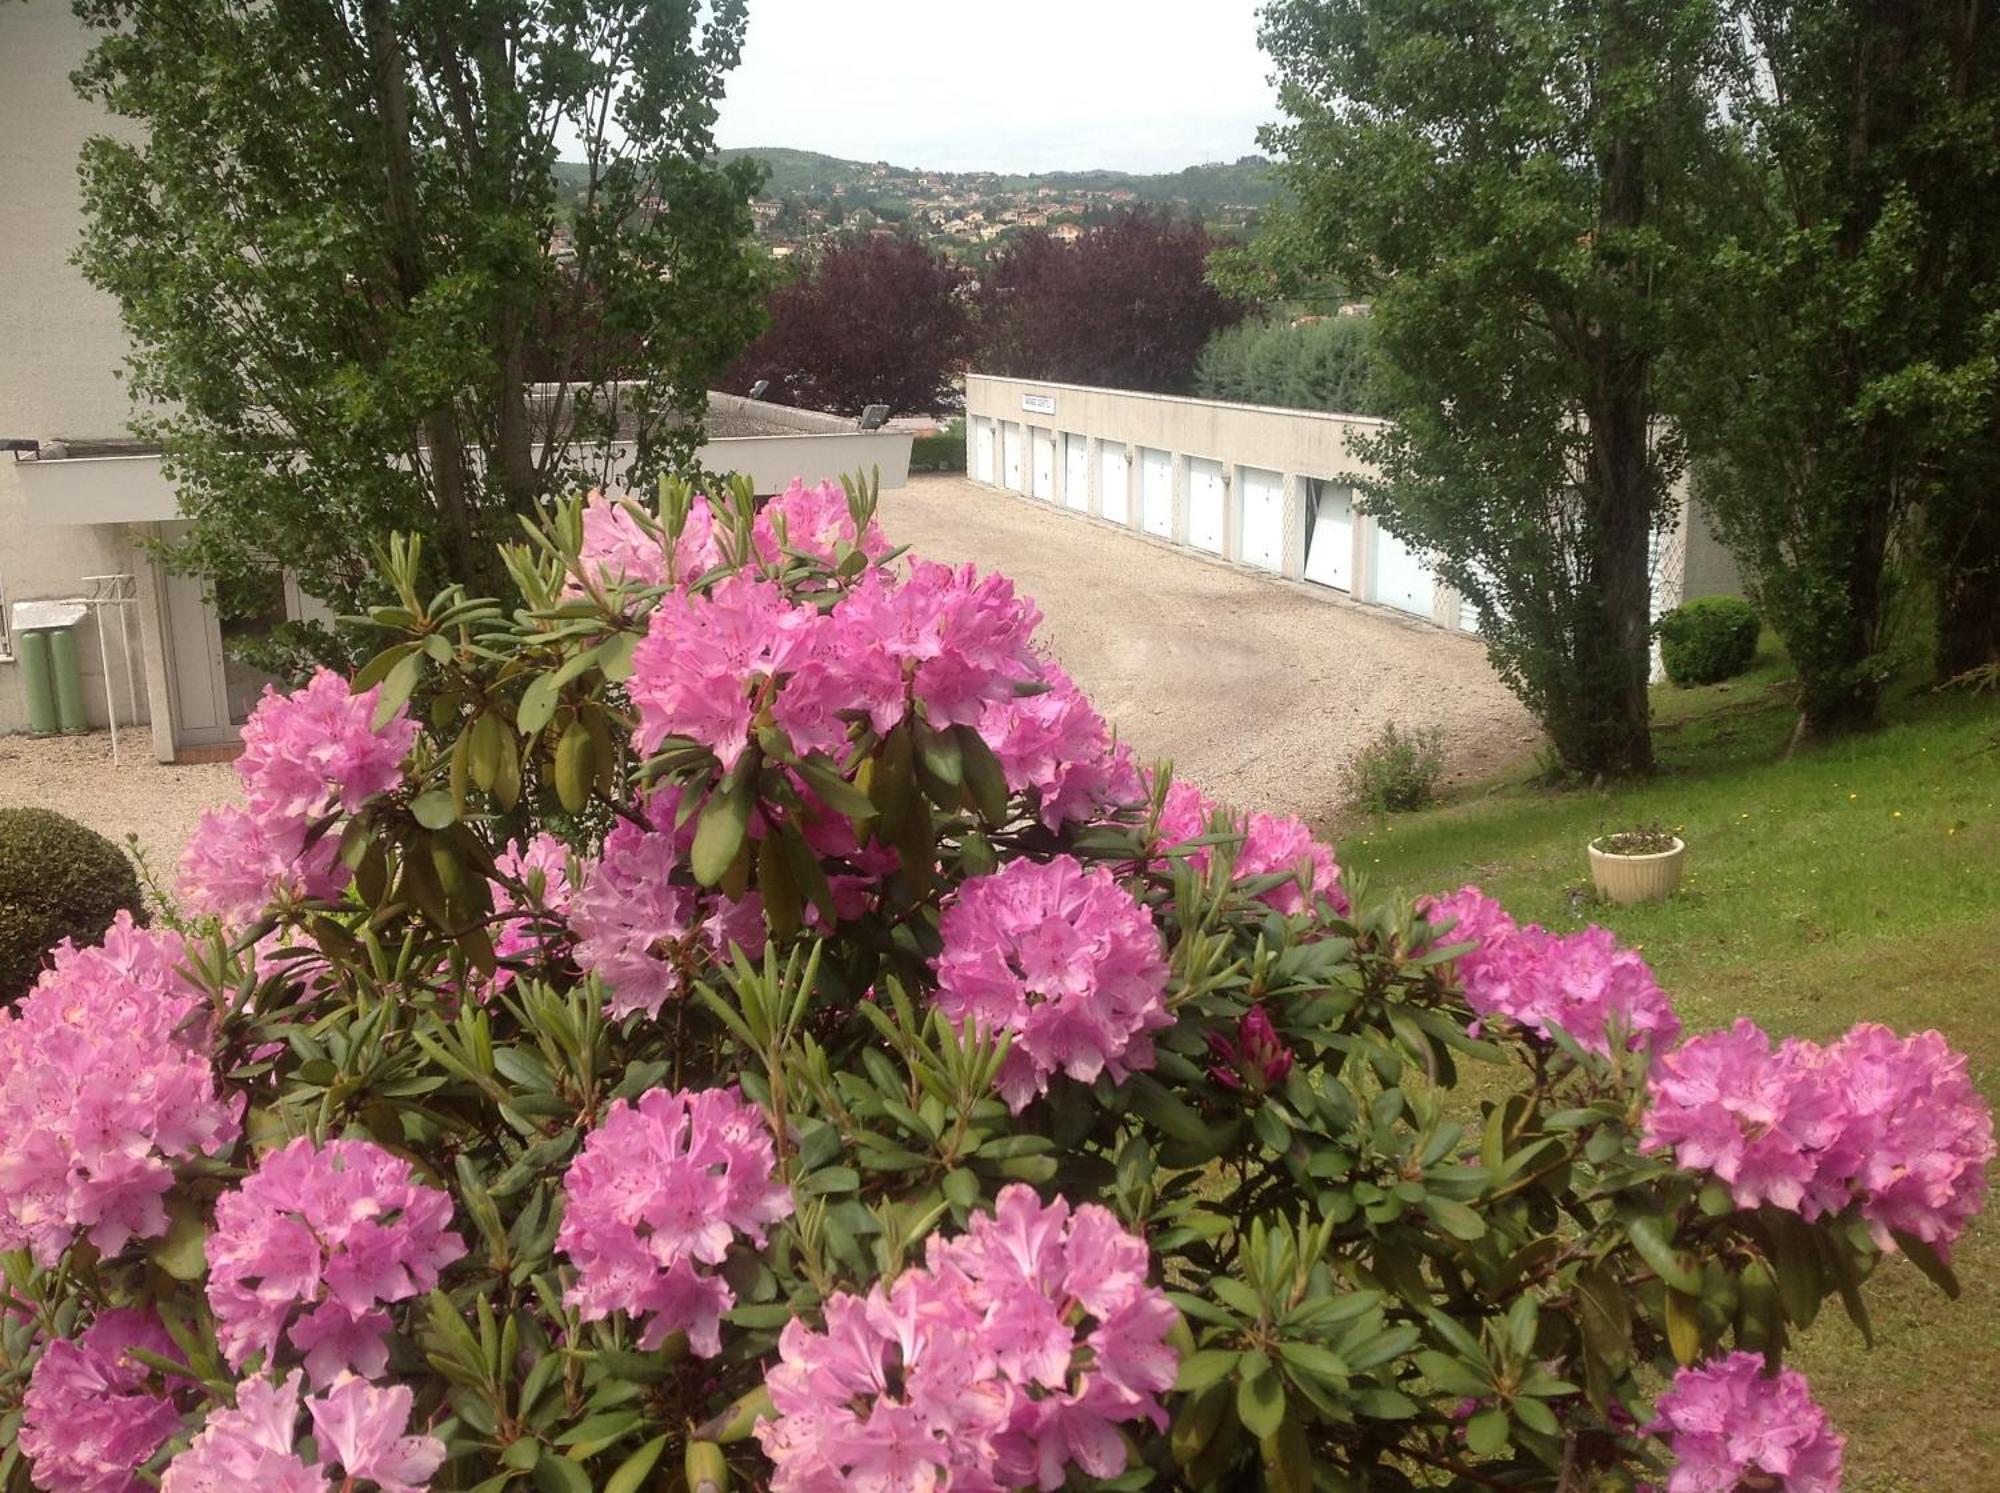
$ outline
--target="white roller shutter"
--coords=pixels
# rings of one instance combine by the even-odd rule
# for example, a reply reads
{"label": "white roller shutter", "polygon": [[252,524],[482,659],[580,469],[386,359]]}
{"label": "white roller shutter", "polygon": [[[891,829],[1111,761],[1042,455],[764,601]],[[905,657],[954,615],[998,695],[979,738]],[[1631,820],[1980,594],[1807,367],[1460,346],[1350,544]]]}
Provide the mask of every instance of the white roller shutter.
{"label": "white roller shutter", "polygon": [[1283,477],[1280,473],[1251,468],[1240,468],[1239,506],[1240,514],[1239,557],[1246,563],[1274,571],[1281,571],[1283,563]]}
{"label": "white roller shutter", "polygon": [[1141,447],[1141,526],[1146,533],[1165,538],[1173,537],[1172,457],[1169,452]]}
{"label": "white roller shutter", "polygon": [[1130,522],[1129,467],[1126,448],[1120,444],[1104,443],[1100,445],[1100,514],[1107,520],[1122,525]]}
{"label": "white roller shutter", "polygon": [[1187,543],[1216,555],[1223,553],[1226,504],[1223,468],[1219,462],[1203,459],[1190,459],[1188,464],[1189,498]]}
{"label": "white roller shutter", "polygon": [[1087,437],[1068,432],[1063,438],[1065,455],[1064,500],[1067,508],[1084,513],[1089,510],[1089,470]]}

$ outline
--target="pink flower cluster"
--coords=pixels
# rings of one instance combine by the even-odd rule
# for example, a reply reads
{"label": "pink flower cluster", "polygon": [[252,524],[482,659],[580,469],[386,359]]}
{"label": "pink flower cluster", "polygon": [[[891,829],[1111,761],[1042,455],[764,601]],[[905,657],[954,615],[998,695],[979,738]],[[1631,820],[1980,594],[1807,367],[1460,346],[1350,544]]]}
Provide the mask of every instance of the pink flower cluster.
{"label": "pink flower cluster", "polygon": [[840,753],[855,719],[886,733],[918,703],[932,727],[977,723],[987,702],[1011,698],[1015,682],[1035,679],[1039,668],[1027,645],[1038,615],[1003,579],[919,562],[900,584],[881,569],[869,570],[829,608],[789,597],[775,582],[747,573],[731,574],[707,592],[675,591],[662,598],[636,651],[630,691],[640,719],[633,741],[641,752],[655,751],[668,737],[683,737],[710,748],[725,768],[733,766],[747,747],[753,725],[765,711],[799,752]]}
{"label": "pink flower cluster", "polygon": [[693,824],[672,830],[674,794],[667,792],[654,797],[651,818],[663,828],[648,830],[623,821],[608,834],[597,859],[585,868],[580,888],[570,898],[568,912],[580,967],[598,974],[608,991],[606,1011],[618,1020],[637,1012],[656,1017],[667,1000],[684,995],[696,970],[727,956],[732,942],[753,956],[761,954],[766,934],[761,898],[754,892],[738,899],[699,890],[685,868]]}
{"label": "pink flower cluster", "polygon": [[796,477],[786,490],[761,506],[753,525],[753,543],[762,562],[781,568],[787,561],[786,550],[810,555],[829,564],[838,563],[842,546],[876,560],[888,552],[889,544],[879,527],[871,521],[865,532],[858,533],[844,486],[831,480],[810,487]]}
{"label": "pink flower cluster", "polygon": [[1740,1019],[1731,1029],[1698,1036],[1659,1060],[1652,1075],[1642,1149],[1671,1150],[1682,1168],[1711,1173],[1728,1184],[1739,1207],[1769,1204],[1814,1219],[1856,1204],[1882,1249],[1894,1250],[1900,1232],[1946,1253],[1984,1200],[1987,1167],[1996,1154],[1991,1112],[1968,1078],[1966,1061],[1933,1030],[1902,1039],[1880,1024],[1860,1024],[1830,1047],[1790,1038],[1777,1046],[1752,1022]]}
{"label": "pink flower cluster", "polygon": [[453,1205],[448,1193],[416,1182],[410,1163],[370,1142],[337,1140],[318,1145],[303,1137],[265,1156],[241,1185],[218,1200],[209,1247],[208,1297],[217,1319],[219,1345],[232,1369],[261,1353],[267,1368],[275,1361],[282,1333],[301,1354],[315,1386],[329,1384],[347,1370],[375,1379],[387,1369],[388,1306],[425,1293],[436,1286],[441,1270],[466,1254],[464,1243],[449,1227]]}
{"label": "pink flower cluster", "polygon": [[176,1163],[228,1154],[238,1139],[244,1099],[219,1094],[202,1015],[204,997],[177,972],[186,955],[178,935],[138,929],[122,911],[98,948],[78,949],[65,940],[32,992],[11,1011],[0,1011],[0,1249],[30,1249],[43,1267],[52,1267],[82,1232],[108,1258],[132,1240],[159,1237],[169,1226],[163,1197],[175,1182]]}
{"label": "pink flower cluster", "polygon": [[1595,926],[1561,937],[1534,925],[1518,926],[1492,898],[1469,886],[1447,896],[1424,899],[1418,910],[1435,926],[1450,926],[1440,939],[1448,947],[1471,941],[1477,945],[1454,961],[1469,1004],[1480,1017],[1507,1021],[1546,1039],[1553,1028],[1560,1028],[1587,1051],[1608,1057],[1615,1041],[1628,1051],[1662,1052],[1679,1036],[1680,1022],[1644,960],[1635,952],[1621,948],[1607,930]]}
{"label": "pink flower cluster", "polygon": [[315,820],[335,808],[350,813],[401,783],[401,765],[414,743],[418,728],[401,707],[379,731],[373,724],[380,689],[354,693],[340,676],[322,667],[303,689],[284,696],[269,688],[243,728],[244,750],[236,765],[248,808],[226,807],[205,812],[182,859],[182,895],[193,908],[231,922],[250,922],[275,898],[330,898],[344,887],[348,873],[338,864],[336,840],[324,835],[309,848],[305,842]]}
{"label": "pink flower cluster", "polygon": [[135,1347],[179,1362],[182,1355],[153,1313],[124,1308],[102,1313],[76,1340],[51,1340],[34,1367],[23,1402],[18,1446],[33,1465],[33,1482],[46,1493],[140,1493],[148,1486],[136,1473],[180,1427],[181,1416],[170,1395],[155,1383],[155,1372],[126,1351]]}
{"label": "pink flower cluster", "polygon": [[670,1091],[656,1089],[644,1093],[635,1106],[618,1100],[568,1168],[563,1183],[565,1207],[556,1245],[575,1265],[578,1279],[565,1298],[590,1322],[621,1312],[645,1319],[640,1348],[651,1351],[672,1332],[684,1332],[695,1355],[709,1357],[721,1352],[719,1322],[736,1298],[726,1281],[705,1269],[723,1263],[739,1234],[761,1248],[768,1226],[792,1213],[790,1190],[774,1178],[775,1148],[763,1113],[733,1089]]}
{"label": "pink flower cluster", "polygon": [[1107,807],[1141,802],[1145,791],[1127,749],[1113,742],[1107,725],[1061,666],[1047,660],[1040,665],[1045,691],[988,701],[980,717],[979,732],[998,758],[1011,793],[1032,793],[1040,821],[1052,831],[1067,822],[1085,822]]}
{"label": "pink flower cluster", "polygon": [[[1297,817],[1260,813],[1238,818],[1191,784],[1178,779],[1168,785],[1157,826],[1157,843],[1166,851],[1208,835],[1217,816],[1223,814],[1227,832],[1236,837],[1230,875],[1238,882],[1289,872],[1293,878],[1258,894],[1261,901],[1288,916],[1306,912],[1314,902],[1324,899],[1340,914],[1348,910],[1348,899],[1339,882],[1339,869],[1330,849],[1314,840],[1308,827]],[[1196,872],[1207,872],[1215,846],[1199,845],[1179,853]]]}
{"label": "pink flower cluster", "polygon": [[414,1396],[407,1386],[382,1388],[346,1375],[324,1393],[305,1399],[317,1451],[316,1461],[308,1462],[297,1448],[301,1395],[300,1374],[295,1370],[280,1385],[256,1378],[238,1386],[235,1406],[215,1412],[187,1449],[171,1461],[160,1483],[161,1493],[331,1493],[369,1481],[382,1493],[424,1493],[447,1453],[443,1442],[432,1436],[406,1434]]}
{"label": "pink flower cluster", "polygon": [[[671,575],[664,536],[649,533],[623,501],[592,491],[582,509],[581,565],[595,583],[602,587],[659,586],[696,579],[719,563],[721,556],[714,535],[714,516],[706,500],[696,498],[681,534],[672,547]],[[572,597],[583,594],[583,588],[572,580],[565,594]]]}
{"label": "pink flower cluster", "polygon": [[999,1092],[1017,1114],[1059,1071],[1087,1084],[1107,1071],[1115,1081],[1154,1064],[1151,1031],[1172,1024],[1164,1002],[1167,972],[1160,935],[1147,911],[1102,866],[1087,870],[1071,856],[1048,861],[1012,860],[994,874],[966,880],[943,912],[939,930],[944,949],[935,962],[938,1007],[960,1028],[975,1023],[988,1034],[1012,1033],[1013,1041],[999,1074]]}
{"label": "pink flower cluster", "polygon": [[1147,1247],[1104,1208],[1041,1202],[1018,1183],[1001,1191],[992,1216],[975,1216],[965,1236],[928,1239],[926,1264],[861,1297],[839,1292],[826,1303],[824,1331],[793,1320],[780,1336],[780,1361],[766,1376],[777,1417],[758,1424],[756,1436],[775,1465],[772,1493],[835,1493],[852,1488],[945,1489],[966,1493],[1063,1486],[1071,1463],[1090,1478],[1115,1478],[1127,1465],[1120,1424],[1142,1419],[1163,1430],[1168,1420],[1157,1398],[1175,1382],[1178,1357],[1166,1340],[1178,1317],[1163,1293],[1147,1284]]}
{"label": "pink flower cluster", "polygon": [[1739,1351],[1704,1365],[1679,1370],[1671,1387],[1657,1401],[1657,1418],[1647,1431],[1665,1437],[1677,1464],[1667,1483],[1667,1493],[1736,1493],[1740,1488],[1757,1487],[1780,1493],[1838,1493],[1845,1438],[1833,1430],[1823,1409],[1812,1400],[1805,1377],[1793,1369],[1766,1376],[1762,1355]]}
{"label": "pink flower cluster", "polygon": [[[504,967],[504,961],[539,959],[550,941],[561,936],[559,925],[566,920],[575,897],[568,878],[569,852],[560,840],[543,831],[523,845],[512,841],[495,859],[495,868],[504,879],[492,882],[494,912],[500,919],[494,929],[494,949],[503,966],[496,974],[495,985],[502,989],[513,981],[513,970]],[[511,884],[517,884],[523,889],[518,895]]]}

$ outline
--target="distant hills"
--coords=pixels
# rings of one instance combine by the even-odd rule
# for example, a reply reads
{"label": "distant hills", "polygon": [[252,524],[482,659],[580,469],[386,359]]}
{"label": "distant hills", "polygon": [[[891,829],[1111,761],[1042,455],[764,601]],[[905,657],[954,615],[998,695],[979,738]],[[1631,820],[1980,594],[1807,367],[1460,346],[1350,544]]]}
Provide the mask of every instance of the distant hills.
{"label": "distant hills", "polygon": [[1018,196],[1047,188],[1062,192],[1131,192],[1136,200],[1166,204],[1179,203],[1204,214],[1226,206],[1262,208],[1277,200],[1282,191],[1267,159],[1249,155],[1234,162],[1196,165],[1177,172],[1153,174],[1090,170],[1027,174],[940,171],[881,162],[861,162],[788,147],[754,147],[720,151],[723,161],[749,157],[765,165],[768,174],[763,196],[777,200],[787,196],[880,195],[898,190],[920,200],[942,187],[948,192]]}

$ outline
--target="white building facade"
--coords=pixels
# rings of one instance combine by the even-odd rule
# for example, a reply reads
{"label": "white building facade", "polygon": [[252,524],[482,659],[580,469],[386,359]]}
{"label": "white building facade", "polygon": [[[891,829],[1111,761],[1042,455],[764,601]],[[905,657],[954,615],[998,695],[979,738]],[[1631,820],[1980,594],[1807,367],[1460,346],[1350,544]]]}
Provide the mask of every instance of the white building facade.
{"label": "white building facade", "polygon": [[[1406,544],[1358,507],[1353,482],[1373,472],[1355,448],[1357,439],[1382,429],[1387,422],[1368,417],[1032,381],[977,373],[967,376],[967,471],[972,480],[1224,562],[1323,587],[1447,628],[1477,631],[1477,610],[1437,576],[1430,557]],[[1683,490],[1677,520],[1655,545],[1653,584],[1655,617],[1697,595],[1736,591],[1738,574],[1730,557],[1694,512]]]}

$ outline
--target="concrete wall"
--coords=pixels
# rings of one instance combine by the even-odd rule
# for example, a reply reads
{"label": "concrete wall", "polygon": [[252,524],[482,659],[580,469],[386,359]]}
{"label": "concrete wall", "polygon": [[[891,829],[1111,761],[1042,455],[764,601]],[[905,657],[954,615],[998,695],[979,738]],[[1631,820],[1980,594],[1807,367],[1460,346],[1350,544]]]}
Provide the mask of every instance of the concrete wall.
{"label": "concrete wall", "polygon": [[[107,439],[124,435],[130,408],[119,374],[127,348],[114,301],[88,284],[70,262],[84,223],[76,167],[82,143],[92,133],[116,131],[117,124],[75,95],[68,76],[85,58],[89,39],[67,5],[54,0],[0,6],[0,99],[5,123],[0,131],[0,253],[0,437],[31,439]],[[31,523],[22,462],[0,453],[0,594],[6,603],[78,594],[85,574],[134,573],[141,564],[124,532]],[[88,620],[77,631],[91,720],[106,720],[96,632]],[[20,729],[26,722],[17,665],[0,661],[0,731]],[[123,665],[114,628],[111,659],[121,718],[125,716]],[[135,651],[141,643],[136,615],[132,634]]]}

